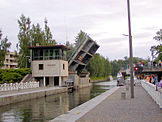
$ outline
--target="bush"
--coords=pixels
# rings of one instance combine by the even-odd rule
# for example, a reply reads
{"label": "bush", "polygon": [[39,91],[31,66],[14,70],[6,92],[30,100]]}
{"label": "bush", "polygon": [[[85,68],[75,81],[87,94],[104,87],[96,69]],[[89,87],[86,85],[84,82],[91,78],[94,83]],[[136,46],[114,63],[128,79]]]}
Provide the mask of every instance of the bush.
{"label": "bush", "polygon": [[5,73],[5,75],[4,73],[2,78],[3,80],[1,81],[8,83],[14,82],[18,82],[21,81],[22,77],[23,76],[17,73]]}
{"label": "bush", "polygon": [[31,73],[31,70],[28,68],[25,68],[21,69],[0,69],[0,84],[5,83],[11,83],[20,82],[24,76]]}

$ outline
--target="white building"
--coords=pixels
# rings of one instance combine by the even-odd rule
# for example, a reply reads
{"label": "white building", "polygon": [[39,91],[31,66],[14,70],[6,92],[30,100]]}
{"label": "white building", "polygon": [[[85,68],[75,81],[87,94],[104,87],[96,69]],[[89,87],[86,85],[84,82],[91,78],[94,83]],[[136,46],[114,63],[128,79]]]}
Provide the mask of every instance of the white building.
{"label": "white building", "polygon": [[30,47],[28,48],[32,50],[32,60],[31,64],[32,68],[32,76],[34,79],[35,80],[40,82],[40,86],[61,86],[65,84],[65,80],[69,79],[68,78],[68,62],[66,59],[66,51],[70,49],[65,46],[61,45],[53,45],[51,46],[38,46]]}
{"label": "white building", "polygon": [[9,50],[5,56],[4,65],[2,68],[3,69],[9,69],[14,68],[12,69],[17,69],[18,63],[17,64],[17,59],[15,57],[16,54],[13,52],[9,52]]}

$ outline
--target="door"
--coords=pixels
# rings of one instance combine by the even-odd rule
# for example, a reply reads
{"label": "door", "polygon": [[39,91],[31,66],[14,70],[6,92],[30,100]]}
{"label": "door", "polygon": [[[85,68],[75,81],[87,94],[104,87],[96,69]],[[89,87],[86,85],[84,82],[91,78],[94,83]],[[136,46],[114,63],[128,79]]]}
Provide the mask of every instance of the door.
{"label": "door", "polygon": [[59,86],[59,77],[54,77],[54,86]]}
{"label": "door", "polygon": [[50,85],[49,84],[49,77],[47,77],[45,78],[46,82],[46,86]]}

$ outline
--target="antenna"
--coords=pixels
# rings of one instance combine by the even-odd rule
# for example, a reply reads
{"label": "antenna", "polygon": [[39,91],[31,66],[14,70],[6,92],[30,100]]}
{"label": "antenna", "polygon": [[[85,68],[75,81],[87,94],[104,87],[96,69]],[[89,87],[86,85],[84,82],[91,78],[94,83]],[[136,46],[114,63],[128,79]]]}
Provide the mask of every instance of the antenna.
{"label": "antenna", "polygon": [[66,20],[66,17],[64,17],[65,30],[65,39],[67,43],[68,39],[68,32],[67,34],[68,30],[67,24]]}

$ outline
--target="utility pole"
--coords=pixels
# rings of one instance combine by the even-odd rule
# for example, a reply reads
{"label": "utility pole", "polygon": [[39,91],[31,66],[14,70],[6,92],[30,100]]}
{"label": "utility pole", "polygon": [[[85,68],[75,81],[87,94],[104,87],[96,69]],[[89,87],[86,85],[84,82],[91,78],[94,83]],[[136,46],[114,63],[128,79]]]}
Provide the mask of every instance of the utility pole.
{"label": "utility pole", "polygon": [[128,14],[128,22],[129,36],[129,49],[130,53],[129,51],[130,55],[130,83],[131,87],[130,85],[131,91],[130,90],[131,93],[131,98],[134,98],[134,84],[133,69],[133,55],[132,46],[132,42],[131,27],[130,12],[130,5],[129,0],[127,0],[127,4]]}

